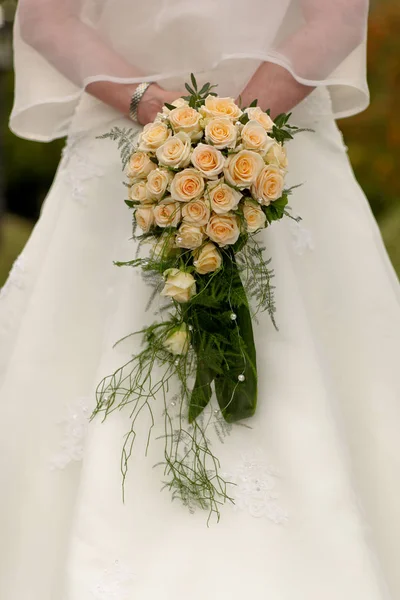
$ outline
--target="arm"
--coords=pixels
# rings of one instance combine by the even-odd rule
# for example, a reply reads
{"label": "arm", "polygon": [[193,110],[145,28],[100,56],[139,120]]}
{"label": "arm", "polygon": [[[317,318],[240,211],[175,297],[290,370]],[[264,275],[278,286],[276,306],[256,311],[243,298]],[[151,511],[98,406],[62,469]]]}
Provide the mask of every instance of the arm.
{"label": "arm", "polygon": [[[140,71],[109,47],[93,29],[79,19],[80,0],[19,0],[19,16],[21,36],[25,42],[34,48],[76,85],[81,86],[85,74],[102,73],[111,73],[128,78],[140,77]],[[86,87],[86,91],[125,115],[129,114],[130,101],[137,84],[122,84],[105,81],[89,83]],[[174,91],[166,91],[156,84],[152,84],[146,91],[138,107],[138,120],[143,124],[153,120],[165,102],[172,102],[183,93]]]}
{"label": "arm", "polygon": [[[291,59],[295,72],[301,74],[308,73],[313,75],[304,79],[324,79],[362,42],[365,32],[365,24],[368,11],[368,0],[300,0],[305,22],[303,26],[284,42],[278,51]],[[258,98],[259,104],[263,109],[270,108],[273,116],[290,110],[312,92],[314,88],[300,83],[284,68],[273,63],[265,62],[257,70],[241,95],[243,104],[248,105],[254,98]]]}

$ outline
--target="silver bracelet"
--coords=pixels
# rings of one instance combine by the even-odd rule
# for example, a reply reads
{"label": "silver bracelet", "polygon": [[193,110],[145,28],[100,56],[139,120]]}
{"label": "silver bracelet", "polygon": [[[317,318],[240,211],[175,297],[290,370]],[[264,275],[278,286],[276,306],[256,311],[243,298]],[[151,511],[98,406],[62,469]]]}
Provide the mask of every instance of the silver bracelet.
{"label": "silver bracelet", "polygon": [[147,82],[145,83],[140,83],[135,90],[132,96],[129,109],[129,116],[133,121],[138,122],[137,116],[137,112],[139,103],[143,96],[146,91],[151,84]]}

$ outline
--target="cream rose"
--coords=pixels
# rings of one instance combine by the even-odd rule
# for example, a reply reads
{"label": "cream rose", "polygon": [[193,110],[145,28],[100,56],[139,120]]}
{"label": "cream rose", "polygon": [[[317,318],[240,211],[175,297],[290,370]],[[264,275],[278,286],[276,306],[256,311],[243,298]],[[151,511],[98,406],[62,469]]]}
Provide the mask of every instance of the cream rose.
{"label": "cream rose", "polygon": [[274,140],[268,136],[267,132],[259,122],[254,120],[250,120],[244,126],[241,132],[241,138],[243,146],[246,149],[255,151],[260,153],[263,155],[267,152],[268,148],[274,144]]}
{"label": "cream rose", "polygon": [[223,246],[233,244],[237,241],[240,233],[239,228],[238,218],[234,215],[228,213],[223,215],[212,215],[206,229],[206,232],[210,239],[220,246]]}
{"label": "cream rose", "polygon": [[198,248],[203,243],[204,239],[204,228],[194,225],[190,223],[183,223],[179,228],[175,241],[176,246],[181,248],[192,249]]}
{"label": "cream rose", "polygon": [[164,275],[166,282],[161,294],[163,296],[169,297],[181,303],[188,302],[192,296],[196,294],[196,285],[194,277],[189,273],[173,268],[165,271]]}
{"label": "cream rose", "polygon": [[[188,101],[183,99],[184,98],[179,98],[169,104],[175,107],[176,108],[186,106],[188,106]],[[163,105],[162,109],[162,113],[158,114],[166,117],[168,116],[172,109],[169,109],[167,106]]]}
{"label": "cream rose", "polygon": [[243,210],[244,217],[246,222],[246,228],[249,233],[253,233],[258,230],[265,227],[266,221],[266,216],[262,210],[257,203],[247,198],[244,203]]}
{"label": "cream rose", "polygon": [[238,188],[250,187],[256,180],[265,163],[261,155],[250,150],[242,150],[236,154],[231,154],[226,160],[224,170],[225,179],[230,184]]}
{"label": "cream rose", "polygon": [[154,207],[153,210],[155,221],[158,226],[163,228],[166,227],[176,227],[181,220],[181,208],[179,203],[174,201],[171,197],[167,197]]}
{"label": "cream rose", "polygon": [[186,323],[182,325],[172,333],[164,340],[163,344],[167,351],[168,351],[174,355],[181,355],[186,354],[189,348],[190,339],[190,335],[187,329]]}
{"label": "cream rose", "polygon": [[191,139],[189,135],[183,132],[179,132],[171,137],[161,146],[156,151],[156,155],[160,164],[164,166],[176,169],[185,167],[190,163],[191,145]]}
{"label": "cream rose", "polygon": [[251,191],[254,198],[264,205],[269,205],[273,201],[281,197],[284,185],[284,178],[281,170],[276,165],[267,165],[261,171],[254,185],[252,186]]}
{"label": "cream rose", "polygon": [[168,116],[172,127],[176,133],[181,132],[187,133],[194,142],[198,140],[203,136],[203,131],[201,123],[202,119],[202,115],[195,109],[184,105],[170,111]]}
{"label": "cream rose", "polygon": [[204,117],[226,117],[234,121],[240,118],[242,111],[235,103],[233,98],[227,97],[221,97],[209,95],[205,100],[205,104],[199,109],[201,113]]}
{"label": "cream rose", "polygon": [[151,205],[147,206],[142,206],[136,209],[135,214],[135,219],[138,225],[144,232],[148,232],[153,226],[155,222],[153,211],[153,207]]}
{"label": "cream rose", "polygon": [[135,182],[130,186],[129,193],[129,197],[132,201],[144,203],[150,202],[147,196],[146,181],[142,179]]}
{"label": "cream rose", "polygon": [[183,221],[189,223],[199,226],[203,226],[207,224],[209,220],[210,216],[210,206],[209,202],[204,200],[204,198],[196,199],[184,204],[182,207],[182,213]]}
{"label": "cream rose", "polygon": [[249,107],[245,109],[245,110],[250,120],[254,120],[260,123],[267,132],[272,131],[274,123],[270,116],[266,113],[259,107]]}
{"label": "cream rose", "polygon": [[208,192],[207,197],[209,198],[212,210],[218,214],[223,214],[236,209],[240,201],[242,194],[225,183],[223,179],[222,179],[217,182],[208,185]]}
{"label": "cream rose", "polygon": [[172,181],[173,175],[170,171],[161,168],[157,168],[149,173],[147,180],[146,189],[146,194],[149,199],[160,200],[164,196],[167,191],[168,187]]}
{"label": "cream rose", "polygon": [[202,174],[197,170],[193,168],[187,168],[175,175],[172,181],[170,190],[172,198],[181,202],[187,202],[199,197],[203,194],[205,186],[204,180]]}
{"label": "cream rose", "polygon": [[166,123],[160,122],[153,122],[145,125],[139,137],[138,144],[138,150],[145,152],[155,152],[171,135],[171,130]]}
{"label": "cream rose", "polygon": [[132,154],[129,161],[127,174],[129,178],[135,179],[139,179],[146,178],[149,173],[156,168],[156,164],[151,161],[149,156],[145,153],[139,151]]}
{"label": "cream rose", "polygon": [[236,125],[232,121],[232,120],[226,117],[217,117],[209,120],[205,128],[205,138],[208,144],[212,144],[216,149],[230,148],[234,148],[236,144],[238,132]]}
{"label": "cream rose", "polygon": [[269,164],[277,165],[280,169],[286,170],[288,166],[288,162],[286,150],[281,144],[275,142],[269,149],[265,157],[265,161]]}
{"label": "cream rose", "polygon": [[199,170],[207,179],[216,179],[222,171],[224,167],[225,159],[224,155],[217,149],[210,145],[199,143],[192,152],[191,161],[195,168]]}
{"label": "cream rose", "polygon": [[208,273],[213,272],[220,268],[222,263],[222,258],[220,253],[212,242],[208,242],[198,250],[194,252],[194,261],[193,263],[197,272],[202,275]]}

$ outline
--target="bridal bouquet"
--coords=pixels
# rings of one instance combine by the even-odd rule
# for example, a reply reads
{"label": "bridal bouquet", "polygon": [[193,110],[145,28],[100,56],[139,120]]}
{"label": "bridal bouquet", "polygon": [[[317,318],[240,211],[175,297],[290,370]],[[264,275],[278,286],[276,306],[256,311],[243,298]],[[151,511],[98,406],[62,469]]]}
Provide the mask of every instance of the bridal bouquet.
{"label": "bridal bouquet", "polygon": [[[131,427],[126,437],[122,457],[122,470],[124,479],[136,432],[137,419],[144,409],[153,415],[155,403],[162,401],[165,426],[164,467],[165,485],[188,506],[197,504],[219,514],[219,504],[230,498],[217,459],[211,450],[207,432],[211,414],[218,414],[217,422],[230,424],[252,416],[257,407],[257,375],[256,352],[253,336],[253,320],[259,311],[267,311],[275,325],[275,310],[271,271],[256,233],[290,214],[287,207],[290,190],[284,188],[288,163],[284,143],[300,130],[288,124],[289,115],[281,114],[274,120],[254,102],[243,110],[230,98],[217,97],[209,83],[199,89],[193,75],[186,86],[189,95],[163,107],[154,122],[147,124],[136,140],[132,131],[115,128],[104,136],[118,141],[124,166],[127,170],[129,197],[125,202],[133,212],[134,236],[139,241],[137,258],[117,266],[139,267],[154,289],[152,297],[169,300],[161,304],[159,320],[139,332],[143,342],[142,350],[113,374],[102,381],[97,390],[97,407],[94,414],[130,407]],[[212,401],[213,388],[218,409],[205,411]],[[139,256],[143,248],[147,249],[145,258]]]}

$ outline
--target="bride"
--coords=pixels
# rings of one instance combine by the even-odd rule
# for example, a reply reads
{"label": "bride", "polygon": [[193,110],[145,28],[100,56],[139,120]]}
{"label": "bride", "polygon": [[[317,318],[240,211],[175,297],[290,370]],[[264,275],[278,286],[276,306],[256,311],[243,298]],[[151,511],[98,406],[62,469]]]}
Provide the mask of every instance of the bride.
{"label": "bride", "polygon": [[[369,206],[353,175],[335,118],[355,115],[369,104],[364,62],[368,0],[151,0],[19,0],[14,39],[16,82],[10,128],[21,137],[41,141],[68,136],[63,157],[34,232],[14,266],[0,297],[1,496],[0,501],[0,599],[7,600],[178,600],[266,598],[273,600],[399,600],[400,515],[397,504],[400,493],[400,381],[398,365],[400,346],[399,287]],[[130,260],[135,253],[117,146],[97,137],[116,126],[137,131],[182,94],[191,71],[200,83],[218,83],[218,95],[241,99],[245,107],[254,98],[273,115],[293,109],[292,123],[315,131],[301,134],[288,144],[290,183],[303,183],[291,200],[292,212],[303,217],[300,224],[288,219],[264,232],[263,240],[274,263],[278,333],[263,315],[255,329],[260,393],[258,413],[242,427],[222,428],[216,410],[209,438],[227,479],[233,483],[234,502],[220,505],[221,521],[210,520],[201,508],[189,510],[161,489],[162,469],[152,467],[162,461],[162,414],[155,411],[153,434],[146,454],[148,422],[141,422],[125,484],[125,501],[121,493],[120,453],[130,413],[116,412],[105,421],[88,419],[95,405],[95,385],[137,351],[132,341],[113,347],[115,341],[153,321],[152,311],[145,311],[150,292],[134,269],[116,269],[112,260]]]}

